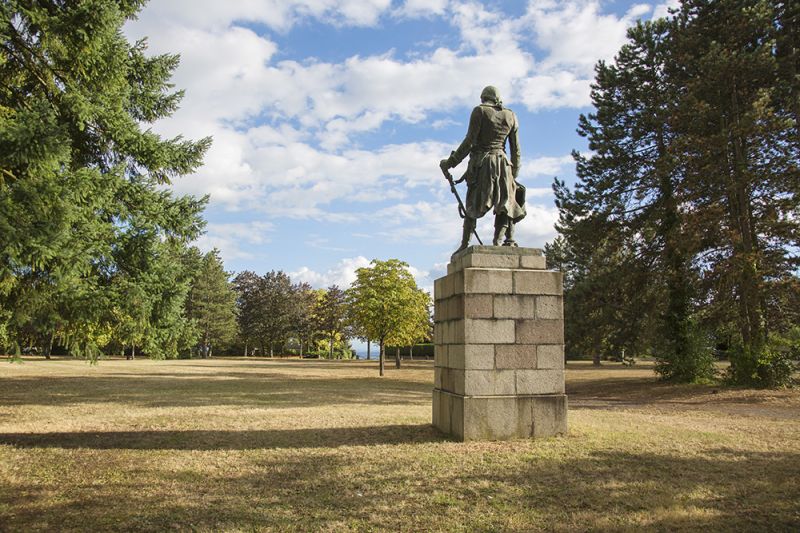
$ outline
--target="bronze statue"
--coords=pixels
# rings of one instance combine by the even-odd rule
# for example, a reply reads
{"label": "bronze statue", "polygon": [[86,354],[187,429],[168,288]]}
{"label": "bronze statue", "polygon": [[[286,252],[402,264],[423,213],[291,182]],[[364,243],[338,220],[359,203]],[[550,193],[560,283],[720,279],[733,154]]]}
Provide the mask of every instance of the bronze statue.
{"label": "bronze statue", "polygon": [[[497,89],[488,85],[481,93],[481,104],[473,109],[465,139],[449,158],[441,160],[440,166],[445,175],[449,176],[448,170],[456,166],[469,154],[468,167],[463,177],[457,181],[467,181],[467,195],[462,215],[464,219],[461,245],[456,252],[466,248],[475,229],[477,220],[493,208],[495,216],[493,245],[498,246],[502,237],[504,246],[517,246],[513,237],[515,224],[525,217],[525,188],[516,181],[520,166],[520,157],[517,118],[511,110],[504,108]],[[511,161],[507,158],[505,150],[506,139],[508,141]]]}

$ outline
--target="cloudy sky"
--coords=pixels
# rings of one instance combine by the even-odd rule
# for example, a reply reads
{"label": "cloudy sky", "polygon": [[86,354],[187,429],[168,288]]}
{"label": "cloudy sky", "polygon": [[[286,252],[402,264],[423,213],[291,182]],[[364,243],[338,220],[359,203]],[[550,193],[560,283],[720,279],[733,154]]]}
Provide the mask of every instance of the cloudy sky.
{"label": "cloudy sky", "polygon": [[[179,112],[153,127],[164,136],[214,137],[202,169],[173,183],[176,192],[210,196],[207,232],[197,244],[203,249],[219,248],[228,270],[285,270],[296,281],[306,281],[317,287],[350,284],[354,269],[374,259],[398,258],[409,263],[421,286],[430,288],[460,240],[460,224],[454,199],[437,166],[464,137],[470,111],[484,86],[495,85],[519,118],[522,158],[520,181],[528,187],[528,217],[518,225],[517,239],[522,246],[541,247],[554,236],[555,211],[550,186],[554,176],[573,180],[572,149],[585,150],[585,141],[575,133],[579,113],[589,111],[589,88],[596,60],[612,58],[625,39],[626,28],[636,21],[666,14],[667,4],[608,0],[529,1],[395,0],[151,0],[138,19],[125,26],[129,39],[147,37],[151,53],[179,53],[182,59],[173,83],[187,92]],[[478,227],[484,242],[491,241],[491,214]]]}

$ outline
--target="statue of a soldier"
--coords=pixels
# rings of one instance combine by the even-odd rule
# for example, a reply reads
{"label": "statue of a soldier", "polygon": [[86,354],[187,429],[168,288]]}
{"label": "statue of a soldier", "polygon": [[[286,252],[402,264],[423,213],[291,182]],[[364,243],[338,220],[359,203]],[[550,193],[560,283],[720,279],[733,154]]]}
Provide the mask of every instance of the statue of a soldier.
{"label": "statue of a soldier", "polygon": [[[449,158],[441,160],[440,166],[446,175],[449,168],[455,167],[469,154],[468,168],[461,180],[467,181],[467,195],[465,204],[462,240],[458,251],[466,248],[476,227],[477,220],[493,209],[495,216],[493,245],[498,246],[502,240],[502,246],[516,246],[514,239],[514,225],[526,216],[524,187],[516,182],[520,167],[520,157],[517,118],[511,110],[504,108],[497,88],[488,85],[481,93],[481,104],[473,109],[465,139]],[[506,139],[509,145],[510,163],[505,151]]]}

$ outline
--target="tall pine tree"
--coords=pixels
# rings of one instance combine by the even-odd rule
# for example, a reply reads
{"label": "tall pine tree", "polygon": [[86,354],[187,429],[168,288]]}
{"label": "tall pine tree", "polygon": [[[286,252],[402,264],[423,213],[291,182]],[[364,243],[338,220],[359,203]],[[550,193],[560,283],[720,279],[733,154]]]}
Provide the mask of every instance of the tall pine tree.
{"label": "tall pine tree", "polygon": [[772,380],[770,367],[775,355],[769,346],[770,334],[778,334],[799,321],[797,308],[784,305],[798,299],[797,273],[800,262],[796,252],[800,241],[798,210],[800,186],[800,144],[797,133],[797,67],[800,56],[796,44],[798,9],[796,3],[755,0],[685,0],[678,15],[673,50],[676,68],[672,74],[676,84],[683,89],[675,122],[678,132],[679,152],[686,165],[686,187],[690,194],[692,227],[701,234],[703,248],[698,258],[707,283],[710,317],[717,328],[731,333],[731,376],[737,383],[764,384]]}
{"label": "tall pine tree", "polygon": [[187,304],[188,317],[195,321],[199,332],[199,352],[202,358],[211,357],[214,346],[222,345],[231,341],[235,338],[237,331],[235,307],[236,303],[236,295],[229,280],[218,251],[214,249],[203,256],[200,267],[193,282]]}
{"label": "tall pine tree", "polygon": [[[11,0],[0,3],[0,315],[15,343],[39,344],[46,353],[56,337],[74,352],[95,355],[126,319],[139,321],[141,327],[129,327],[132,342],[140,343],[146,330],[150,353],[158,356],[173,355],[186,340],[188,323],[181,314],[190,276],[181,270],[187,242],[197,237],[203,225],[201,214],[205,200],[175,196],[162,187],[175,177],[193,172],[199,165],[210,140],[163,139],[143,126],[170,115],[177,107],[182,92],[172,90],[168,79],[179,61],[176,55],[145,56],[146,42],[128,43],[121,32],[122,25],[136,14],[144,2],[135,0],[88,0],[81,2],[22,1]],[[128,311],[120,310],[117,301],[129,297],[143,304]]]}

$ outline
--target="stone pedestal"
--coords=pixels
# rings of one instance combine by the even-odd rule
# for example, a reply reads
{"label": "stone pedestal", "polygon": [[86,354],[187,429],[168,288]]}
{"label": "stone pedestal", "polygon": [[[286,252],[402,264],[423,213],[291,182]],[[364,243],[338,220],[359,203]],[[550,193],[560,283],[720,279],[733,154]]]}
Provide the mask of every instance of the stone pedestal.
{"label": "stone pedestal", "polygon": [[446,276],[435,281],[434,298],[435,387],[433,391],[433,425],[460,440],[495,440],[548,436],[566,433],[567,402],[564,387],[563,293],[561,273],[545,270],[545,258],[540,249],[485,246],[472,246],[453,256]]}

